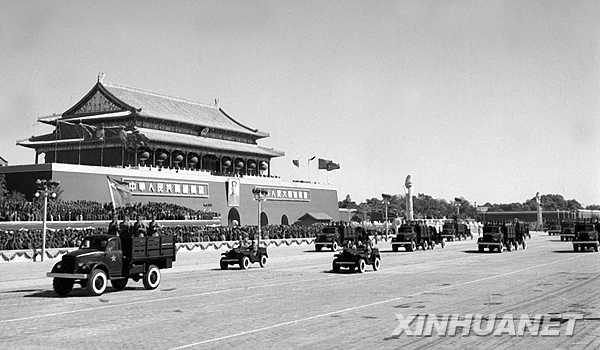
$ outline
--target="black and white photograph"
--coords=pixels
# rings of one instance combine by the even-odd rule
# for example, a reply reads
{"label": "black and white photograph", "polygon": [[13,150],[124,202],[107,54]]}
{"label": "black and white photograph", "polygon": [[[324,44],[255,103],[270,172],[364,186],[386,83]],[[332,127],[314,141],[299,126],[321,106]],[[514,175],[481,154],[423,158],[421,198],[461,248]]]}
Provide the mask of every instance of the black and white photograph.
{"label": "black and white photograph", "polygon": [[600,20],[600,0],[105,0],[0,0],[0,349],[244,349],[600,349]]}

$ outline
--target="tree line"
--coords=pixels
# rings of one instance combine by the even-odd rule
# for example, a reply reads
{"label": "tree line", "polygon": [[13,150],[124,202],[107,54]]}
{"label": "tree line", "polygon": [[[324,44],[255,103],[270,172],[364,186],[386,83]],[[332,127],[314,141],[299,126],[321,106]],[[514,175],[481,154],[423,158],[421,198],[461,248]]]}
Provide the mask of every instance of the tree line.
{"label": "tree line", "polygon": [[[451,218],[457,215],[461,217],[472,218],[476,217],[477,211],[473,203],[462,197],[457,197],[453,200],[439,199],[423,193],[413,196],[413,207],[415,218],[419,219],[432,218]],[[338,208],[357,209],[351,220],[356,221],[383,221],[385,217],[385,205],[383,199],[374,197],[359,203],[354,202],[348,194],[344,200],[338,202]],[[565,199],[561,194],[545,194],[540,196],[541,203],[543,210],[572,210],[583,209],[600,210],[600,205],[589,205],[584,208],[576,199]],[[517,202],[511,203],[491,203],[487,202],[483,205],[477,204],[478,207],[487,207],[489,211],[537,211],[537,204],[534,196],[521,203]],[[404,217],[406,210],[406,195],[397,194],[392,195],[388,207],[388,218]]]}

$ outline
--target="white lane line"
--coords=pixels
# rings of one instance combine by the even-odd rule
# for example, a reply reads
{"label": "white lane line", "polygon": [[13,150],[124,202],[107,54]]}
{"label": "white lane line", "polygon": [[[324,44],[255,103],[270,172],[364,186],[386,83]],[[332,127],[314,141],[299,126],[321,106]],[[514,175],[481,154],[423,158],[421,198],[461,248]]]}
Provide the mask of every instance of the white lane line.
{"label": "white lane line", "polygon": [[326,280],[336,278],[334,277],[323,277],[311,279],[290,281],[257,285],[246,287],[236,287],[205,292],[176,296],[172,296],[160,298],[140,300],[131,302],[92,307],[74,310],[51,313],[30,316],[26,317],[11,319],[0,320],[0,324],[21,321],[44,318],[76,313],[92,311],[141,304],[145,304],[157,302],[201,296],[212,295],[236,291],[241,291],[265,288],[282,286],[299,283]]}
{"label": "white lane line", "polygon": [[531,266],[526,268],[481,278],[453,285],[441,287],[429,290],[426,290],[411,294],[370,303],[342,309],[321,314],[314,315],[304,318],[288,321],[250,330],[219,337],[208,339],[201,341],[171,348],[168,350],[178,350],[211,343],[265,331],[312,320],[321,318],[333,315],[345,313],[392,302],[411,297],[418,296],[424,294],[463,286],[488,280],[511,275],[541,267],[563,262],[577,258],[578,256],[558,260],[548,263]]}

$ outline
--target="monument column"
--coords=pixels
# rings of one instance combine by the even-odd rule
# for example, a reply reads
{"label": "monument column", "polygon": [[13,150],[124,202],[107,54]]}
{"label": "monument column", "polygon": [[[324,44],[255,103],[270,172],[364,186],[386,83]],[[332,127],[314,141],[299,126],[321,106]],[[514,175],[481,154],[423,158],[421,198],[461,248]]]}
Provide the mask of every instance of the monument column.
{"label": "monument column", "polygon": [[411,175],[407,175],[405,182],[405,186],[407,189],[406,207],[407,209],[407,220],[412,221],[414,220],[413,202],[412,193],[412,186]]}
{"label": "monument column", "polygon": [[539,192],[537,192],[535,198],[537,205],[537,224],[538,230],[542,230],[543,228],[543,221],[542,212],[541,201],[540,197]]}

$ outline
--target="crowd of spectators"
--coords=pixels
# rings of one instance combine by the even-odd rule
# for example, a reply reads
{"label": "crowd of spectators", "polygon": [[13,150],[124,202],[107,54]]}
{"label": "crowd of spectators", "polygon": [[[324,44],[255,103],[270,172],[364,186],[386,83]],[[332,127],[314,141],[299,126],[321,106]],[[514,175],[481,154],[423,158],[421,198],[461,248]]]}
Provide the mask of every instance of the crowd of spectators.
{"label": "crowd of spectators", "polygon": [[[160,227],[160,234],[174,235],[177,243],[224,241],[234,241],[242,238],[249,239],[256,239],[257,226],[228,227],[218,226],[182,226]],[[40,249],[42,244],[42,231],[38,229],[34,230],[21,229],[14,231],[6,231],[0,230],[0,250],[35,249]],[[67,229],[47,230],[46,248],[65,248],[78,247],[85,235],[107,233],[107,228],[94,228],[76,229],[67,228]],[[308,226],[299,226],[269,225],[261,228],[261,235],[262,239],[308,238],[313,237],[321,230],[321,226],[316,225]]]}
{"label": "crowd of spectators", "polygon": [[[112,204],[103,204],[98,202],[81,200],[75,201],[50,201],[48,204],[48,221],[83,221],[110,220],[113,212]],[[148,203],[138,203],[125,207],[117,208],[117,213],[119,217],[123,217],[127,215],[133,217],[140,215],[147,218],[155,218],[158,220],[210,220],[219,215],[217,213],[204,211],[199,211],[173,204],[165,203],[150,202]],[[12,199],[6,198],[0,201],[0,221],[41,221],[43,216],[43,204],[41,200],[35,200],[31,202],[21,199]]]}

